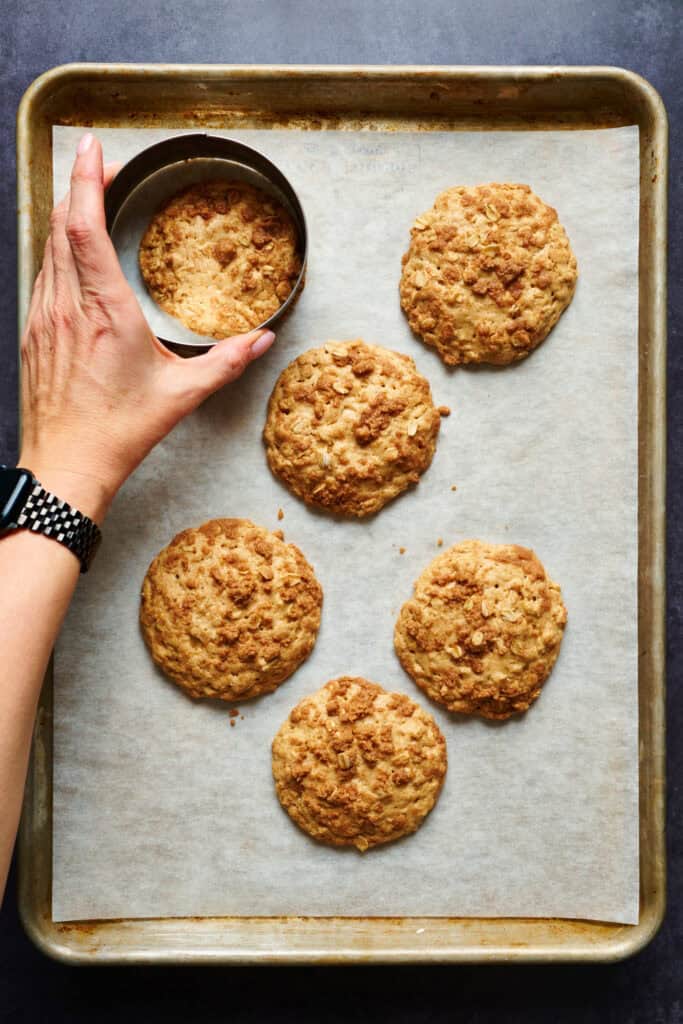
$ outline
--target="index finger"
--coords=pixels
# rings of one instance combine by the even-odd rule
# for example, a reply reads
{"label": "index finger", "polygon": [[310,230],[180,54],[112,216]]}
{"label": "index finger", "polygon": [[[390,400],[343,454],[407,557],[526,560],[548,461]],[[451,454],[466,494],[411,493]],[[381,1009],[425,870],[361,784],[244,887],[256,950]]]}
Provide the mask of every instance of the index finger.
{"label": "index finger", "polygon": [[107,189],[123,166],[123,162],[119,161],[111,162],[104,164],[103,173],[103,185],[105,190]]}
{"label": "index finger", "polygon": [[65,228],[81,284],[100,288],[113,280],[119,281],[122,276],[115,250],[107,233],[104,209],[104,172],[100,142],[89,133],[81,140],[72,172],[68,211]]}

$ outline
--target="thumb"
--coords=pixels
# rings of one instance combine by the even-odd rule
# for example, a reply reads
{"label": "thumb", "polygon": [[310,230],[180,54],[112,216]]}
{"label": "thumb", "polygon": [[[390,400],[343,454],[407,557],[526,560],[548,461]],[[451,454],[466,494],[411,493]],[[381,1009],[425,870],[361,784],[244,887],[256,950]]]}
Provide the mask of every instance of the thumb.
{"label": "thumb", "polygon": [[275,340],[275,334],[269,330],[258,330],[243,334],[221,340],[206,353],[200,356],[184,361],[183,371],[191,376],[201,401],[219,388],[237,379],[250,363],[267,351]]}

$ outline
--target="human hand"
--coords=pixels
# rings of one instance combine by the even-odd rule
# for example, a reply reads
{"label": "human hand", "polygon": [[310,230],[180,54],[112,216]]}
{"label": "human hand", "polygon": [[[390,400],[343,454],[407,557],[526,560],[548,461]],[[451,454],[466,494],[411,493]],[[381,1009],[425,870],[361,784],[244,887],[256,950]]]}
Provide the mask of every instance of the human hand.
{"label": "human hand", "polygon": [[100,523],[117,489],[159,440],[215,390],[240,376],[247,364],[267,350],[274,340],[273,332],[260,330],[222,340],[206,353],[186,360],[168,351],[152,333],[123,274],[105,225],[103,191],[115,175],[116,167],[103,167],[101,145],[91,134],[80,141],[72,173],[70,194],[54,209],[43,264],[36,281],[21,345],[22,373],[22,439],[20,465],[30,469],[44,486]]}

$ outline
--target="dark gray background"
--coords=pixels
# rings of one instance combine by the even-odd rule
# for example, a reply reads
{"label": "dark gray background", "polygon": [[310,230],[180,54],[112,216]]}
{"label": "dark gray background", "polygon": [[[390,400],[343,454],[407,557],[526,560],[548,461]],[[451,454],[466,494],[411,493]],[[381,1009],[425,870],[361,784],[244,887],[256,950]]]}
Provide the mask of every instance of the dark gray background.
{"label": "dark gray background", "polygon": [[683,254],[679,218],[683,187],[677,159],[683,109],[683,0],[386,0],[136,0],[1,0],[0,55],[3,105],[0,114],[0,271],[4,286],[0,292],[0,462],[16,459],[16,291],[14,120],[19,99],[30,82],[48,67],[71,61],[143,61],[229,63],[613,64],[630,68],[645,76],[663,95],[671,125],[669,393],[668,678],[668,790],[669,908],[664,925],[652,944],[636,958],[614,966],[529,968],[192,969],[75,969],[52,963],[32,948],[18,924],[13,878],[0,917],[0,1020],[16,1022],[202,1021],[319,1022],[376,1019],[425,1024],[454,1020],[476,1024],[491,1020],[538,1022],[570,1021],[663,1024],[683,1024],[683,969],[679,961],[683,929],[683,825],[679,781],[683,767],[683,753],[676,748],[683,717],[683,699],[677,691],[683,653],[680,631],[683,592],[681,504],[683,354],[679,350],[683,289],[678,272]]}

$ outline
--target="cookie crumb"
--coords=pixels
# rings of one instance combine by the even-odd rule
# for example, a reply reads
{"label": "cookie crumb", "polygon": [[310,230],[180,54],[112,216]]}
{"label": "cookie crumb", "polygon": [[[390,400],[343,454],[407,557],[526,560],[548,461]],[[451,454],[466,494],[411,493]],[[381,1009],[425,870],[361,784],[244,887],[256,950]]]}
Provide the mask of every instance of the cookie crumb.
{"label": "cookie crumb", "polygon": [[440,547],[443,545],[443,540],[440,536],[437,540],[437,546]]}
{"label": "cookie crumb", "polygon": [[229,713],[230,718],[235,718],[239,715],[239,711],[235,708],[230,708]]}
{"label": "cookie crumb", "polygon": [[284,512],[282,508],[278,509],[277,517],[278,521],[279,521],[283,520],[284,516]]}
{"label": "cookie crumb", "polygon": [[406,549],[405,547],[400,547],[399,550],[399,554],[403,555],[405,553]]}
{"label": "cookie crumb", "polygon": [[231,727],[234,727],[235,725],[235,719],[230,719],[230,721],[229,723]]}
{"label": "cookie crumb", "polygon": [[453,492],[457,491],[457,487],[456,485],[452,485],[451,487],[451,491]]}
{"label": "cookie crumb", "polygon": [[451,415],[451,410],[448,406],[442,405],[439,406],[437,411],[438,411],[441,417],[447,417]]}

